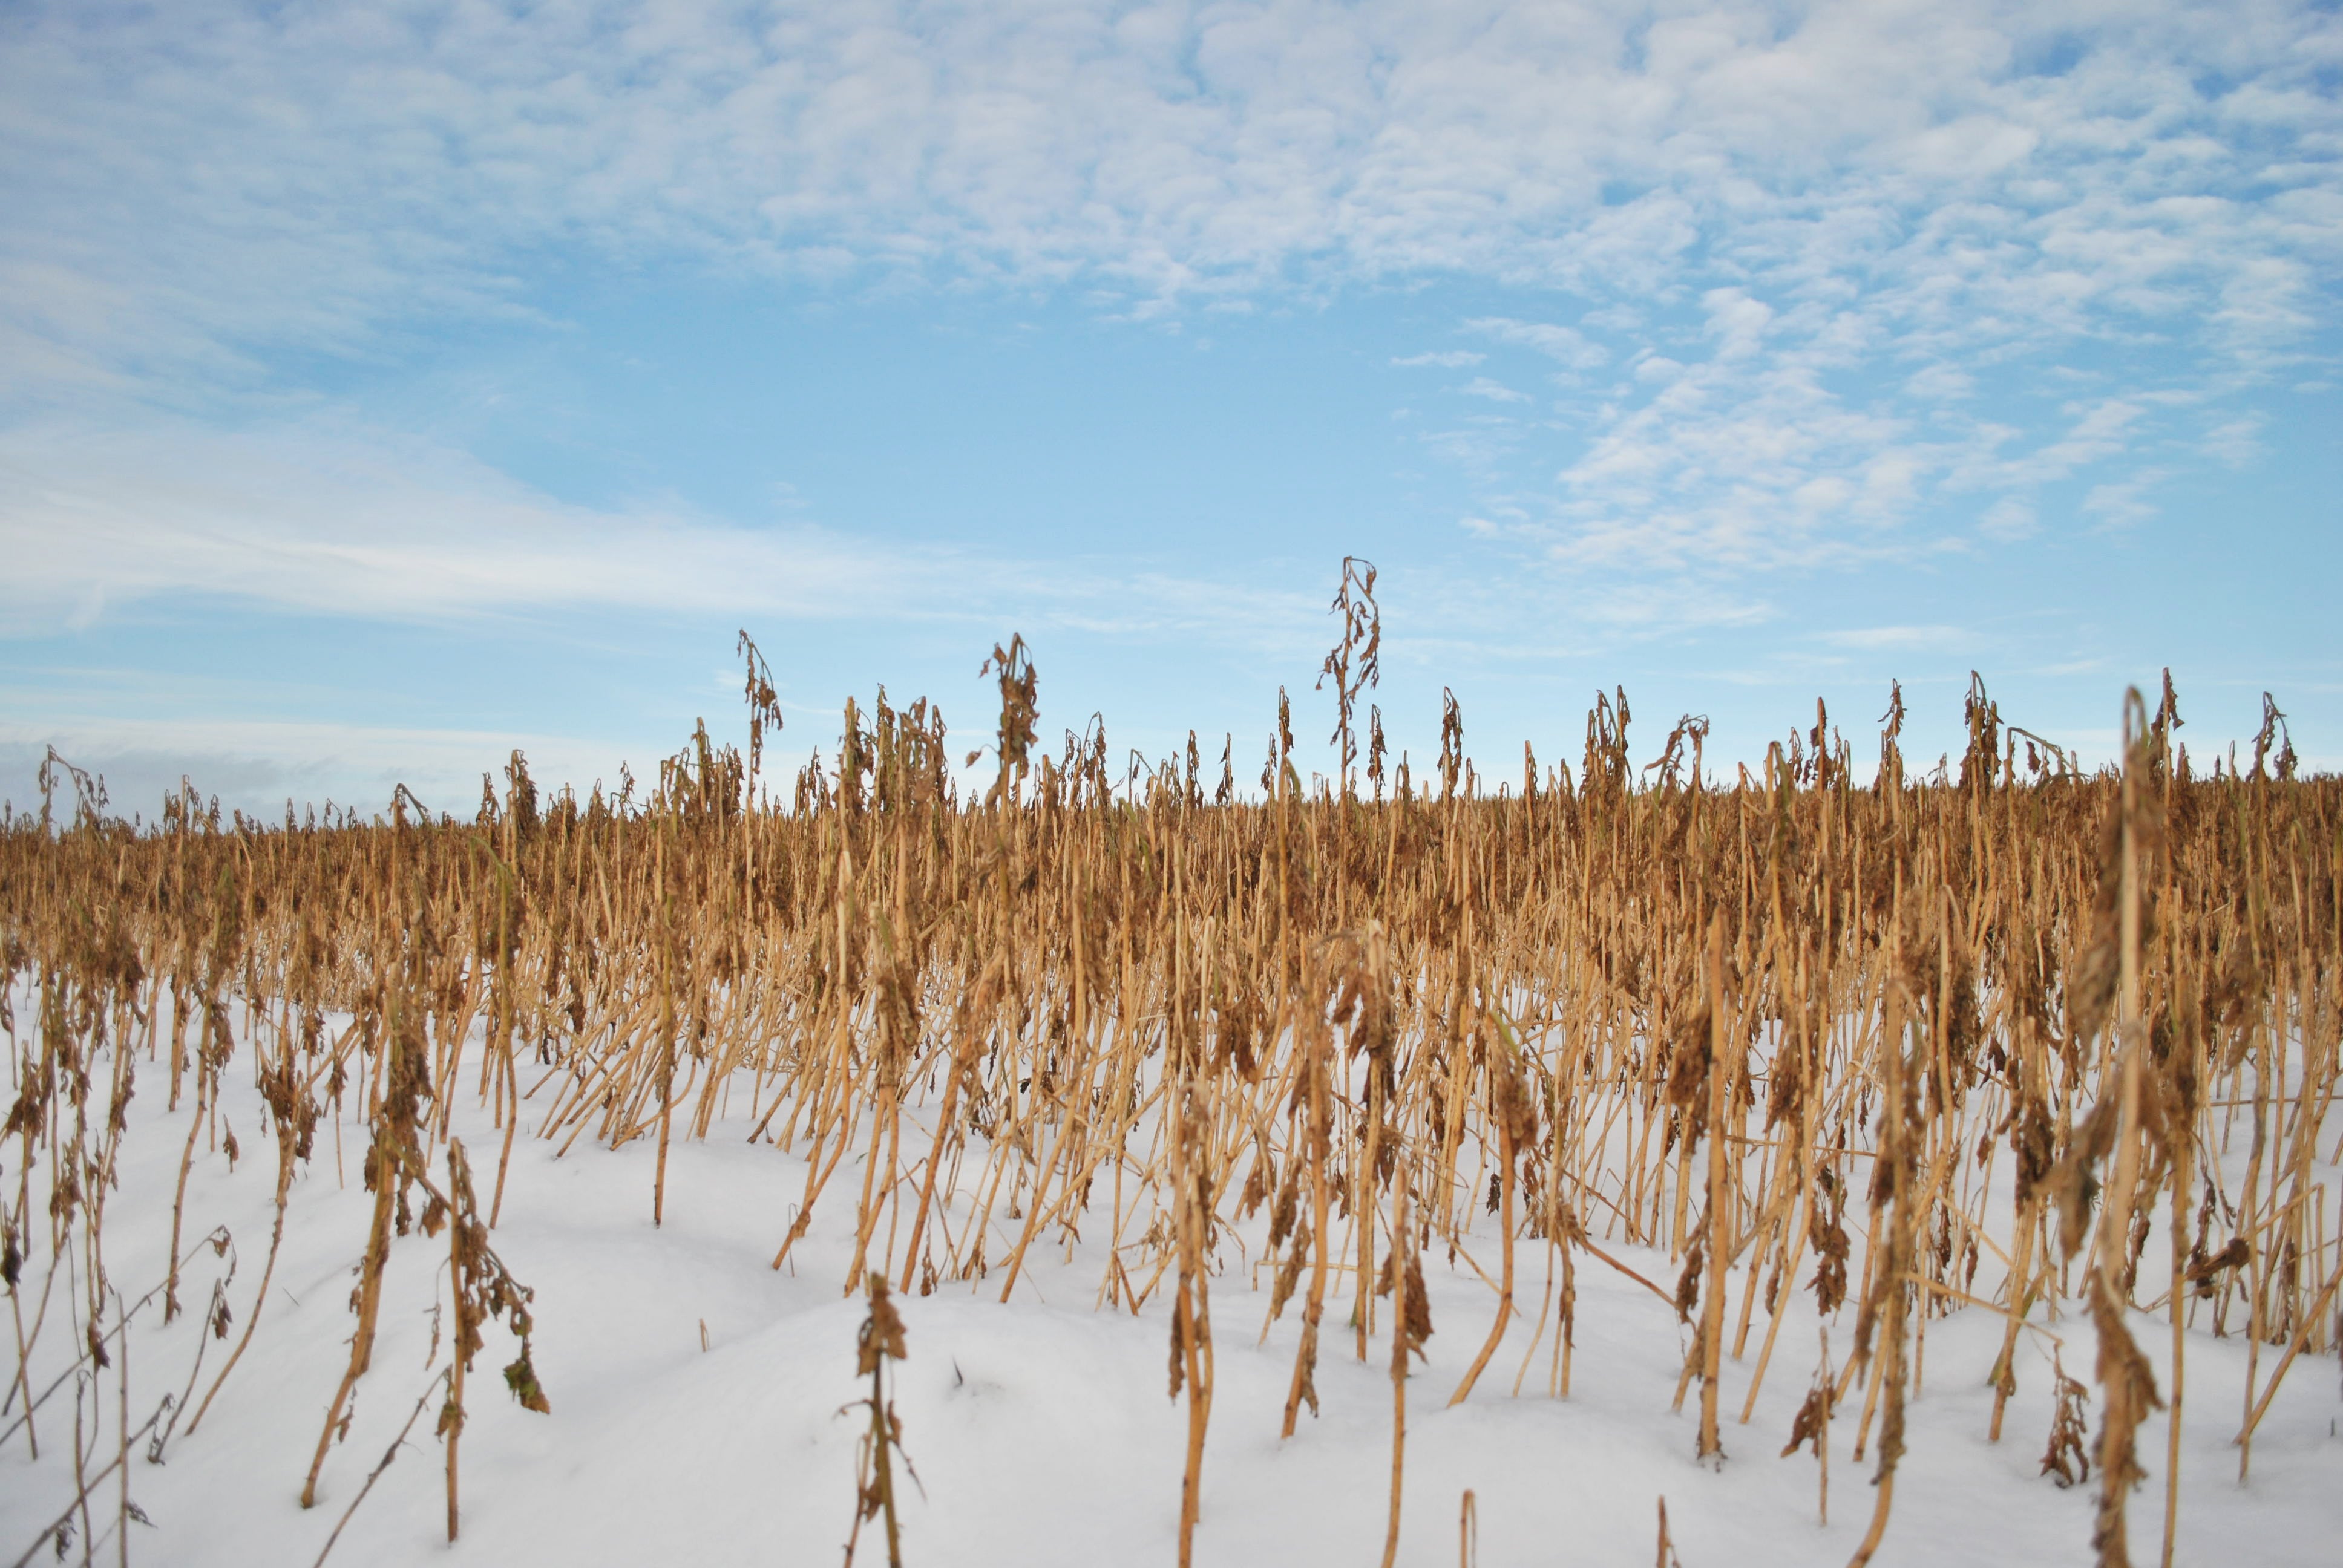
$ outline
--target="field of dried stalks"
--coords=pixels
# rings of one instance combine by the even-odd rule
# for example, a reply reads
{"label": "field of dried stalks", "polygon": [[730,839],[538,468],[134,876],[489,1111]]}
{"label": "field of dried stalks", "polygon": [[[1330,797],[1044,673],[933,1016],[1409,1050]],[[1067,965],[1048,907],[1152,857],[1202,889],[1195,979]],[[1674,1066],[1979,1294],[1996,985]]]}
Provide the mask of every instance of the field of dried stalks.
{"label": "field of dried stalks", "polygon": [[939,713],[849,703],[836,752],[775,789],[761,767],[779,707],[751,645],[746,753],[696,737],[645,791],[543,794],[521,759],[460,819],[400,796],[376,819],[226,820],[188,791],[137,832],[60,761],[44,810],[0,835],[11,1104],[0,1146],[13,1364],[0,1428],[0,1560],[416,1561],[427,1533],[489,1562],[812,1561],[878,1562],[1315,1561],[1664,1562],[2330,1561],[2343,1511],[2334,1382],[2343,1239],[2335,1107],[2343,939],[2343,781],[2298,778],[2275,711],[2244,766],[2192,770],[2172,699],[2127,704],[2123,764],[2087,776],[1971,690],[1966,755],[1932,779],[1906,773],[1899,698],[1861,768],[1827,716],[1720,782],[1688,719],[1638,768],[1624,695],[1597,699],[1578,759],[1477,779],[1453,701],[1432,779],[1386,765],[1363,592],[1325,671],[1340,709],[1338,779],[1303,785],[1283,709],[1259,784],[1199,754],[1117,773],[1101,729],[1040,746],[1036,677],[1021,644],[998,650],[992,788],[964,799]]}

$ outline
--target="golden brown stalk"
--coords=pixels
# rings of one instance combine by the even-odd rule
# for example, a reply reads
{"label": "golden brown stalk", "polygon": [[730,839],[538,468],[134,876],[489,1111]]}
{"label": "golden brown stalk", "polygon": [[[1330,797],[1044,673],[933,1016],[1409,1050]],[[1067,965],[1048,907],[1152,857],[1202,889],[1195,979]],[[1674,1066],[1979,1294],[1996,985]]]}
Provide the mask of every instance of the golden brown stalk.
{"label": "golden brown stalk", "polygon": [[1401,1159],[1390,1264],[1393,1299],[1390,1370],[1393,1403],[1393,1440],[1387,1528],[1382,1568],[1394,1568],[1402,1519],[1406,1424],[1406,1387],[1412,1354],[1419,1357],[1433,1331],[1416,1238],[1416,1222],[1413,1212],[1410,1161]]}
{"label": "golden brown stalk", "polygon": [[[675,968],[672,942],[664,928],[660,934],[659,1017],[655,1071],[659,1107],[654,1193],[654,1227],[663,1224],[664,1197],[671,1128],[676,1049]],[[663,908],[663,928],[673,920],[672,905]]]}
{"label": "golden brown stalk", "polygon": [[1492,1115],[1499,1145],[1498,1181],[1501,1186],[1501,1273],[1498,1313],[1486,1340],[1448,1402],[1451,1407],[1465,1402],[1502,1341],[1514,1311],[1515,1164],[1517,1128],[1529,1120],[1526,1092],[1519,1081],[1515,1046],[1511,1029],[1501,1020],[1497,1023],[1499,1033],[1488,1069],[1492,1091]]}
{"label": "golden brown stalk", "polygon": [[421,1074],[414,1042],[408,1039],[411,1019],[394,1003],[388,1026],[392,1089],[376,1115],[376,1129],[366,1160],[367,1179],[376,1196],[367,1244],[360,1264],[360,1282],[354,1304],[358,1319],[349,1359],[328,1410],[300,1498],[304,1509],[315,1506],[317,1480],[336,1436],[347,1434],[344,1409],[359,1379],[368,1371],[381,1301],[383,1272],[388,1260],[393,1214],[407,1179],[407,1158],[415,1138],[416,1079]]}
{"label": "golden brown stalk", "polygon": [[2115,1164],[2104,1194],[2089,1306],[2098,1338],[2097,1373],[2104,1397],[2100,1445],[2100,1498],[2092,1538],[2100,1568],[2129,1568],[2127,1501],[2142,1476],[2136,1456],[2136,1427],[2160,1402],[2150,1370],[2125,1324],[2133,1202],[2145,1135],[2141,1126],[2145,1040],[2140,1013],[2140,957],[2143,847],[2138,840],[2145,739],[2133,721],[2143,707],[2136,688],[2127,695],[2125,716],[2127,757],[2119,802],[2119,979],[2117,1018],[2118,1097],[2114,1135]]}
{"label": "golden brown stalk", "polygon": [[908,1470],[910,1462],[901,1445],[901,1426],[885,1386],[885,1362],[907,1359],[904,1326],[890,1301],[885,1275],[874,1272],[868,1276],[870,1312],[858,1335],[858,1373],[870,1378],[870,1393],[861,1402],[869,1412],[869,1428],[860,1445],[856,1514],[845,1552],[846,1568],[851,1568],[861,1525],[873,1516],[882,1519],[890,1568],[900,1568],[901,1559],[898,1506],[891,1460],[900,1453]]}
{"label": "golden brown stalk", "polygon": [[[1313,1376],[1329,1271],[1331,1197],[1325,1167],[1331,1152],[1331,1114],[1327,1073],[1331,1045],[1322,1012],[1314,1003],[1298,1022],[1296,1042],[1306,1113],[1300,1157],[1307,1163],[1312,1193],[1312,1215],[1310,1235],[1312,1256],[1310,1282],[1304,1301],[1301,1337],[1282,1419],[1282,1438],[1292,1437],[1300,1407],[1306,1400],[1314,1416],[1319,1409]],[[1313,997],[1322,994],[1313,988],[1307,993]]]}
{"label": "golden brown stalk", "polygon": [[1182,1086],[1179,1121],[1171,1140],[1178,1276],[1172,1322],[1171,1392],[1176,1399],[1185,1387],[1188,1403],[1188,1434],[1183,1471],[1179,1539],[1179,1563],[1185,1568],[1192,1563],[1194,1533],[1201,1514],[1201,1473],[1214,1382],[1207,1275],[1212,1207],[1207,1156],[1207,1119],[1192,1086]]}
{"label": "golden brown stalk", "polygon": [[227,1378],[249,1345],[262,1316],[284,1234],[287,1199],[302,1135],[297,1120],[305,1107],[299,1103],[288,1053],[269,1084],[279,1156],[271,1239],[263,1274],[240,1338],[186,1427],[186,1433],[192,1437]]}
{"label": "golden brown stalk", "polygon": [[1702,1392],[1701,1422],[1696,1457],[1720,1463],[1725,1457],[1718,1428],[1719,1383],[1723,1337],[1723,1311],[1732,1251],[1731,1198],[1725,1184],[1726,1108],[1730,1073],[1726,1052],[1728,1035],[1723,984],[1724,949],[1722,915],[1713,918],[1709,937],[1707,990],[1710,1028],[1707,1096],[1707,1257],[1709,1272],[1700,1333]]}
{"label": "golden brown stalk", "polygon": [[[471,1318],[473,1305],[467,1278],[467,1229],[460,1212],[448,1226],[450,1273],[455,1321],[455,1352],[449,1370],[448,1394],[437,1428],[445,1442],[446,1509],[447,1538],[451,1544],[458,1539],[459,1520],[458,1452],[464,1420],[464,1387],[468,1361],[468,1344],[478,1329]],[[459,1191],[463,1177],[461,1140],[451,1140],[447,1148],[451,1191]]]}
{"label": "golden brown stalk", "polygon": [[[960,1138],[956,1120],[963,1083],[982,1046],[981,1022],[990,1014],[1001,971],[1001,958],[996,957],[975,989],[973,1000],[963,1011],[955,1029],[955,1044],[941,1100],[937,1110],[935,1137],[926,1165],[919,1203],[905,1252],[904,1278],[910,1278],[911,1270],[926,1261],[921,1244],[948,1141],[956,1145]],[[929,1287],[923,1274],[920,1291],[925,1295]]]}
{"label": "golden brown stalk", "polygon": [[1906,1332],[1915,1226],[1912,1206],[1914,1177],[1910,1123],[1916,1119],[1918,1104],[1904,1040],[1902,950],[1899,929],[1890,960],[1881,1052],[1883,1074],[1880,1139],[1874,1189],[1874,1204],[1890,1209],[1885,1250],[1874,1276],[1857,1331],[1857,1357],[1866,1354],[1868,1332],[1875,1325],[1881,1341],[1875,1384],[1885,1395],[1875,1483],[1876,1493],[1872,1519],[1848,1568],[1864,1568],[1881,1544],[1892,1507],[1896,1473],[1904,1452],[1906,1380]]}

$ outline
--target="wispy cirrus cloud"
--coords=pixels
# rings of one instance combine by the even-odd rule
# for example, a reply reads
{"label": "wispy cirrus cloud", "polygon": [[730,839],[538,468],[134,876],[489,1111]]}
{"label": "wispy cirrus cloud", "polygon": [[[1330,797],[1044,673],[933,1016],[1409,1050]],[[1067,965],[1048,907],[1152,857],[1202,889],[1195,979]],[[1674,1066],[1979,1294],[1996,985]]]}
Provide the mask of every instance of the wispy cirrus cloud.
{"label": "wispy cirrus cloud", "polygon": [[679,504],[598,508],[559,502],[462,453],[397,433],[328,422],[228,435],[186,420],[123,430],[58,422],[0,430],[0,551],[11,563],[11,592],[0,606],[0,630],[21,636],[93,623],[112,610],[219,601],[294,614],[427,620],[608,609],[709,617],[775,612],[801,620],[933,621],[1062,625],[1141,641],[1202,633],[1242,646],[1279,647],[1323,613],[1316,598],[1114,558],[1036,561],[1003,550],[860,538],[781,515],[752,522],[710,517]]}
{"label": "wispy cirrus cloud", "polygon": [[1529,347],[1573,369],[1590,370],[1608,362],[1609,352],[1591,342],[1576,329],[1568,327],[1498,317],[1477,317],[1463,322],[1463,330],[1491,337],[1506,343]]}
{"label": "wispy cirrus cloud", "polygon": [[1974,640],[1973,634],[1961,628],[1941,625],[1896,625],[1850,628],[1820,634],[1818,640],[1834,647],[1860,650],[1921,650],[1964,647]]}
{"label": "wispy cirrus cloud", "polygon": [[2080,504],[2080,510],[2106,529],[2118,529],[2135,526],[2156,517],[2159,508],[2146,497],[2169,476],[2165,469],[2152,467],[2138,471],[2123,479],[2093,486]]}
{"label": "wispy cirrus cloud", "polygon": [[1481,398],[1499,403],[1525,403],[1530,401],[1528,396],[1487,377],[1480,377],[1455,389],[1461,395]]}

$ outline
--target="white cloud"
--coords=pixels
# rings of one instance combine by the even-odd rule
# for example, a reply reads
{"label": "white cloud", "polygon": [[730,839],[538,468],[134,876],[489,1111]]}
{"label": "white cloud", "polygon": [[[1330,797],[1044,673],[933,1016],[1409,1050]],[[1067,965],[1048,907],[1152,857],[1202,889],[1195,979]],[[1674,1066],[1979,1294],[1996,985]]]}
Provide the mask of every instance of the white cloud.
{"label": "white cloud", "polygon": [[1389,362],[1395,367],[1433,367],[1454,369],[1473,367],[1482,363],[1487,356],[1464,349],[1436,352],[1427,352],[1403,357],[1394,357]]}
{"label": "white cloud", "polygon": [[2121,481],[2111,481],[2092,487],[2079,506],[2083,513],[2097,519],[2102,529],[2114,530],[2136,526],[2157,516],[2158,508],[2145,499],[2146,494],[2169,476],[2161,468],[2148,468]]}
{"label": "white cloud", "polygon": [[310,427],[230,437],[183,425],[143,427],[134,436],[49,425],[0,434],[0,532],[15,568],[8,615],[39,624],[93,603],[123,604],[182,596],[224,597],[312,613],[410,616],[598,604],[705,611],[762,598],[809,613],[881,599],[904,573],[813,532],[731,528],[652,508],[619,514],[559,504],[459,455],[411,441]]}
{"label": "white cloud", "polygon": [[1481,317],[1464,321],[1464,329],[1491,336],[1507,343],[1529,347],[1573,369],[1584,370],[1598,367],[1608,361],[1608,352],[1587,339],[1573,327],[1499,317]]}
{"label": "white cloud", "polygon": [[1959,402],[1973,397],[1976,388],[1976,377],[1972,373],[1951,365],[1937,364],[1928,366],[1911,376],[1905,384],[1905,395],[1916,402],[1936,404]]}
{"label": "white cloud", "polygon": [[2265,420],[2258,411],[2221,422],[2205,435],[2203,448],[2219,462],[2233,468],[2246,468],[2265,455],[2265,447],[2259,437]]}
{"label": "white cloud", "polygon": [[2033,503],[2020,497],[2007,496],[1996,501],[1987,508],[1980,519],[1979,528],[1989,538],[2006,542],[2028,538],[2037,531],[2036,510]]}
{"label": "white cloud", "polygon": [[1481,377],[1456,389],[1460,394],[1484,398],[1502,403],[1529,401],[1528,396],[1488,377]]}
{"label": "white cloud", "polygon": [[1710,290],[1702,298],[1708,319],[1707,335],[1718,340],[1717,357],[1721,359],[1739,358],[1757,353],[1775,314],[1771,307],[1735,286]]}
{"label": "white cloud", "polygon": [[374,430],[310,425],[226,436],[183,422],[143,425],[133,433],[58,424],[0,430],[0,552],[11,564],[11,592],[0,608],[0,632],[38,632],[91,620],[106,608],[198,598],[233,600],[299,614],[426,618],[603,608],[718,615],[776,612],[809,618],[932,619],[1017,616],[1028,627],[1061,621],[1140,637],[1201,629],[1249,645],[1320,618],[1314,598],[1076,561],[1038,562],[924,542],[916,547],[854,539],[799,521],[748,528],[671,508],[593,508],[558,502],[456,451]]}
{"label": "white cloud", "polygon": [[1961,648],[1972,640],[1969,633],[1960,628],[1942,625],[1899,625],[1845,629],[1821,634],[1819,640],[1835,647],[1867,651],[1905,650],[1946,651]]}

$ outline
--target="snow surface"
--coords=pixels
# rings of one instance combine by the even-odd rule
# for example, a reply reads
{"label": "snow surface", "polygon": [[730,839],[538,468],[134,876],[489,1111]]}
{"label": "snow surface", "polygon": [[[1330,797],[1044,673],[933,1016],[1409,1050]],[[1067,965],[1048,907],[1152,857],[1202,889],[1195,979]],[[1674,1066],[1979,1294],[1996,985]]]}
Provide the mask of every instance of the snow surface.
{"label": "snow surface", "polygon": [[[582,1139],[565,1157],[524,1131],[515,1145],[497,1250],[536,1294],[537,1362],[552,1413],[523,1412],[496,1375],[513,1348],[498,1325],[474,1371],[462,1454],[462,1540],[445,1543],[442,1457],[428,1412],[333,1549],[332,1563],[761,1564],[838,1562],[854,1506],[859,1300],[842,1299],[860,1182],[842,1166],[785,1271],[769,1266],[805,1188],[803,1155],[750,1143],[745,1091],[705,1141],[675,1139],[662,1229],[650,1222],[655,1140],[608,1151]],[[1469,1259],[1426,1254],[1436,1334],[1410,1389],[1403,1563],[1455,1562],[1462,1493],[1476,1493],[1479,1562],[1492,1565],[1650,1563],[1661,1497],[1685,1568],[1844,1563],[1868,1523],[1871,1467],[1850,1459],[1859,1388],[1832,1426],[1829,1524],[1817,1523],[1815,1458],[1777,1456],[1820,1354],[1809,1295],[1795,1296],[1750,1422],[1735,1424],[1767,1326],[1763,1308],[1723,1383],[1726,1463],[1695,1462],[1697,1390],[1670,1411],[1690,1332],[1645,1288],[1582,1253],[1574,1382],[1566,1401],[1544,1396],[1549,1336],[1515,1398],[1510,1392],[1536,1322],[1542,1247],[1523,1248],[1522,1317],[1467,1404],[1444,1408],[1496,1310]],[[1093,1212],[1083,1241],[1044,1231],[1008,1305],[1001,1272],[901,1301],[910,1358],[899,1368],[897,1407],[921,1490],[904,1486],[904,1560],[920,1567],[1172,1563],[1187,1413],[1167,1392],[1168,1288],[1140,1315],[1099,1308],[1106,1219]],[[297,1498],[354,1322],[347,1302],[369,1212],[356,1177],[365,1133],[347,1121],[295,1183],[283,1254],[256,1340],[198,1431],[175,1434],[159,1465],[133,1454],[131,1556],[176,1565],[310,1563],[426,1387],[446,1252],[417,1232],[395,1243],[375,1362],[311,1512]],[[1299,1326],[1298,1302],[1260,1342],[1269,1281],[1230,1261],[1211,1292],[1218,1358],[1196,1557],[1203,1564],[1375,1563],[1382,1554],[1392,1435],[1387,1339],[1355,1361],[1341,1275],[1328,1303],[1318,1383],[1324,1413],[1277,1436]],[[2003,1442],[1986,1442],[2002,1319],[1975,1308],[1930,1321],[1883,1563],[2087,1563],[2097,1483],[2064,1491],[2037,1473],[2052,1410],[2046,1336],[2027,1332]],[[2250,1482],[2237,1479],[2246,1344],[2191,1334],[2178,1562],[2328,1565],[2343,1561],[2343,1440],[2334,1362],[2298,1362],[2255,1439]],[[164,1276],[174,1176],[191,1111],[166,1112],[160,1070],[144,1066],[104,1231],[109,1272],[130,1300]],[[201,1146],[187,1198],[187,1239],[224,1223],[236,1239],[235,1332],[250,1314],[269,1234],[275,1157],[241,1050],[225,1084],[225,1114],[244,1142],[238,1167]],[[0,1568],[65,1504],[75,1382],[38,1411],[39,1462],[20,1432],[0,1445]],[[186,1384],[218,1259],[206,1250],[188,1269],[181,1319],[165,1327],[156,1301],[134,1319],[126,1341],[131,1426]],[[2131,1506],[2136,1560],[2153,1563],[2160,1533],[2166,1427],[2158,1416],[2139,1435],[2149,1480]],[[83,1391],[93,1447],[114,1452],[121,1357]],[[456,1115],[487,1199],[499,1139],[480,1107]],[[2055,1320],[2068,1372],[2088,1381],[2095,1342],[2087,1322]],[[93,1504],[98,1562],[118,1561],[111,1479]],[[52,1327],[35,1356],[36,1389],[65,1367],[75,1349]],[[2144,1314],[2134,1330],[2166,1382],[2167,1326]],[[1674,1278],[1664,1254],[1612,1244],[1619,1261],[1658,1281]],[[1006,1258],[1017,1227],[998,1213],[991,1257]],[[1850,1349],[1852,1309],[1832,1338],[1835,1360]],[[28,1303],[48,1257],[26,1264]],[[860,1561],[885,1562],[872,1527]]]}

